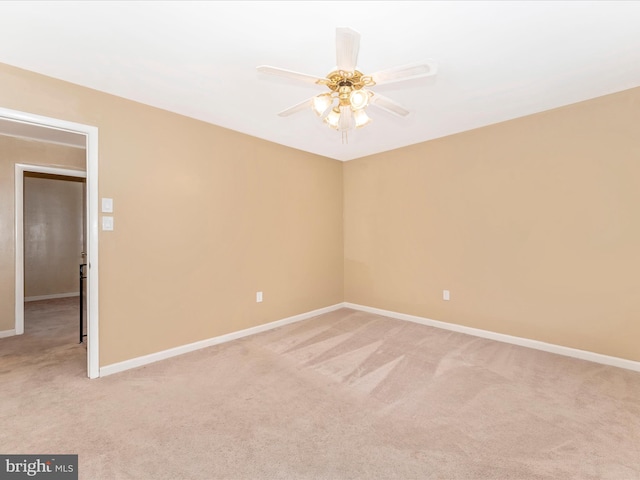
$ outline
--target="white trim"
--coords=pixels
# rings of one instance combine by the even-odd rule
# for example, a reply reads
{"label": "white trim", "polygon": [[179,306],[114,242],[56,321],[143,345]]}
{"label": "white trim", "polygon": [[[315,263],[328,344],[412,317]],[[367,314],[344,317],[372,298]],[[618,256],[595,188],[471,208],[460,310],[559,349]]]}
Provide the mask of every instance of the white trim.
{"label": "white trim", "polygon": [[401,313],[345,302],[344,307],[416,323],[475,336],[543,351],[625,369],[636,371],[640,371],[640,362],[630,360],[577,349],[573,348],[505,334],[464,326]]}
{"label": "white trim", "polygon": [[46,295],[32,296],[28,297],[24,297],[24,302],[29,302],[45,300],[63,298],[78,297],[80,292],[70,292],[68,293],[50,294]]}
{"label": "white trim", "polygon": [[343,303],[331,306],[322,308],[265,324],[230,333],[165,350],[105,366],[100,368],[100,376],[102,377],[142,366],[162,360],[194,351],[259,333],[337,310],[344,307]]}
{"label": "white trim", "polygon": [[99,163],[98,150],[98,128],[86,126],[87,140],[87,207],[87,275],[88,279],[87,288],[87,368],[89,378],[99,378],[99,265],[99,250],[98,246],[99,234],[99,198],[98,191],[99,187],[98,178]]}
{"label": "white trim", "polygon": [[519,337],[489,331],[386,310],[350,303],[344,302],[338,304],[261,325],[181,346],[101,367],[99,373],[101,377],[121,372],[194,351],[259,333],[344,308],[348,308],[433,327],[525,347],[621,368],[640,372],[640,362],[620,358]]}
{"label": "white trim", "polygon": [[0,338],[2,338],[14,336],[16,335],[16,333],[15,329],[11,329],[11,330],[0,331]]}
{"label": "white trim", "polygon": [[23,223],[23,177],[24,171],[16,164],[14,187],[15,194],[14,203],[14,227],[15,275],[15,304],[14,308],[15,312],[15,329],[16,335],[20,335],[24,333],[24,256]]}
{"label": "white trim", "polygon": [[[34,124],[42,127],[68,131],[86,136],[86,172],[83,172],[87,179],[87,204],[86,208],[87,226],[87,260],[88,266],[87,317],[87,371],[89,378],[95,378],[99,376],[99,324],[98,282],[99,278],[98,263],[99,258],[98,243],[98,221],[99,217],[98,208],[98,127],[12,110],[0,107],[0,117],[13,121]],[[16,306],[15,310],[16,334],[22,334],[24,330],[24,314],[23,310],[24,288],[24,276],[23,269],[18,267],[18,260],[16,252]],[[22,245],[23,229],[18,229],[16,219],[16,251],[18,245]],[[16,190],[22,182],[21,178],[16,183]],[[27,168],[38,167],[31,165],[22,165]],[[22,330],[17,330],[20,323]],[[16,179],[19,172],[16,168]]]}

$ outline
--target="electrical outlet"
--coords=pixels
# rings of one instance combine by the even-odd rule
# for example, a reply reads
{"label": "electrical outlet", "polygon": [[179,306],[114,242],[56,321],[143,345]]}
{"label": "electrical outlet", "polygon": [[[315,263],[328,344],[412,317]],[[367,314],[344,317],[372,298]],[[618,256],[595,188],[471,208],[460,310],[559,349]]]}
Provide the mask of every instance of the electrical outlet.
{"label": "electrical outlet", "polygon": [[450,291],[448,290],[443,290],[443,300],[448,301],[450,300]]}
{"label": "electrical outlet", "polygon": [[263,292],[257,292],[256,295],[256,302],[259,303],[263,301]]}

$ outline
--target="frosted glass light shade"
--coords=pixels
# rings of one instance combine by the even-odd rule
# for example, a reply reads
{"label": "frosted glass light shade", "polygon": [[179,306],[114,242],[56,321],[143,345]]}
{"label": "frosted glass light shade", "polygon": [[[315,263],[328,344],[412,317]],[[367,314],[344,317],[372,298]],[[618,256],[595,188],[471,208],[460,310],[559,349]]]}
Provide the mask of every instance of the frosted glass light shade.
{"label": "frosted glass light shade", "polygon": [[355,127],[357,128],[362,127],[370,123],[371,123],[371,119],[366,113],[364,109],[354,110],[353,116],[355,121]]}
{"label": "frosted glass light shade", "polygon": [[334,107],[329,113],[326,117],[325,116],[324,122],[328,124],[328,126],[332,128],[337,129],[339,124],[340,118],[340,113],[338,109]]}
{"label": "frosted glass light shade", "polygon": [[366,107],[369,102],[369,95],[367,91],[363,89],[359,89],[357,90],[353,90],[350,95],[349,100],[351,106],[354,110],[358,110]]}
{"label": "frosted glass light shade", "polygon": [[312,108],[315,113],[319,116],[323,116],[326,112],[331,106],[333,102],[333,99],[330,94],[321,94],[313,97],[312,102]]}

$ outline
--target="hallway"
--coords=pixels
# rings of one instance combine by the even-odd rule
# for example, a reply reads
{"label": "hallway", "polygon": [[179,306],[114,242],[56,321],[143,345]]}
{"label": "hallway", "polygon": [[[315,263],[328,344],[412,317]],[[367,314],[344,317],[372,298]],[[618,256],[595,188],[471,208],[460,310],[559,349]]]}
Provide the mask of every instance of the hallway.
{"label": "hallway", "polygon": [[86,377],[86,343],[78,344],[79,297],[63,298],[30,302],[25,302],[25,334],[0,339],[0,374],[3,381],[14,381],[23,375],[28,376],[23,381],[34,380],[33,375],[55,376]]}

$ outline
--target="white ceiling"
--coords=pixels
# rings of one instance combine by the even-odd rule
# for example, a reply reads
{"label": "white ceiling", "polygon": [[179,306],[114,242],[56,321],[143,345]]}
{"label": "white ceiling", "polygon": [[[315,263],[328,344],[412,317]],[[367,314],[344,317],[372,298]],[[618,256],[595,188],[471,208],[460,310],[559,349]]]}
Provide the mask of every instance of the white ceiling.
{"label": "white ceiling", "polygon": [[[583,1],[409,1],[283,1],[118,2],[2,1],[0,5],[0,62],[20,67],[151,105],[294,148],[341,160],[348,160],[409,145],[635,87],[640,85],[640,1]],[[374,123],[349,135],[349,144],[342,144],[340,134],[324,126],[310,110],[283,118],[276,113],[321,92],[327,88],[258,73],[255,66],[265,64],[322,77],[335,67],[335,29],[343,25],[361,32],[359,70],[366,74],[391,67],[432,58],[440,67],[436,76],[372,88],[408,107],[413,112],[408,118],[398,118],[372,106],[368,109]]]}

